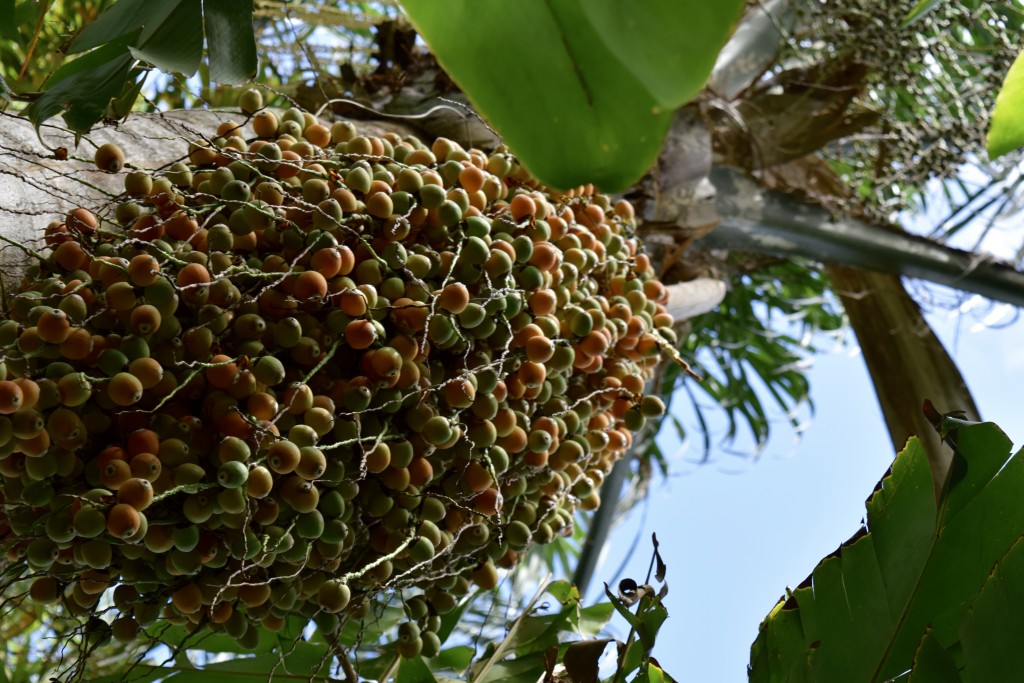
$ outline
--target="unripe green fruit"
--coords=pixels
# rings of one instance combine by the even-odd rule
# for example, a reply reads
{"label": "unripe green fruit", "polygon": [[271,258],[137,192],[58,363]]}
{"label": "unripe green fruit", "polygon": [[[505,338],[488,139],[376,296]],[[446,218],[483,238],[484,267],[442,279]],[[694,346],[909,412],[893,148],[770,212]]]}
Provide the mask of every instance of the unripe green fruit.
{"label": "unripe green fruit", "polygon": [[418,637],[408,640],[399,640],[397,647],[398,654],[404,658],[412,658],[419,655],[423,646],[423,641]]}
{"label": "unripe green fruit", "polygon": [[337,580],[331,580],[324,583],[317,592],[317,604],[326,611],[332,613],[337,613],[342,611],[348,606],[351,596],[351,592],[347,584]]}
{"label": "unripe green fruit", "polygon": [[225,488],[234,489],[242,486],[246,482],[249,472],[248,468],[243,462],[235,461],[230,461],[221,465],[218,470],[217,479],[218,483]]}
{"label": "unripe green fruit", "polygon": [[428,607],[425,599],[421,596],[417,595],[406,599],[404,602],[404,609],[409,618],[415,621],[419,621],[428,617]]}
{"label": "unripe green fruit", "polygon": [[640,412],[643,417],[648,418],[654,418],[659,417],[665,413],[665,403],[657,396],[649,395],[642,398],[640,405]]}
{"label": "unripe green fruit", "polygon": [[90,505],[83,505],[75,514],[73,522],[74,531],[79,536],[85,538],[91,538],[101,535],[106,529],[106,517],[103,512]]}
{"label": "unripe green fruit", "polygon": [[441,645],[440,639],[436,632],[426,631],[421,634],[420,638],[422,642],[421,651],[420,653],[423,657],[430,658],[436,657],[440,653]]}
{"label": "unripe green fruit", "polygon": [[433,559],[435,552],[434,544],[427,538],[421,536],[414,541],[408,548],[409,557],[417,564],[427,562]]}
{"label": "unripe green fruit", "polygon": [[242,93],[239,99],[239,109],[245,114],[250,116],[254,114],[258,111],[263,108],[263,100],[262,93],[256,89],[248,89]]}

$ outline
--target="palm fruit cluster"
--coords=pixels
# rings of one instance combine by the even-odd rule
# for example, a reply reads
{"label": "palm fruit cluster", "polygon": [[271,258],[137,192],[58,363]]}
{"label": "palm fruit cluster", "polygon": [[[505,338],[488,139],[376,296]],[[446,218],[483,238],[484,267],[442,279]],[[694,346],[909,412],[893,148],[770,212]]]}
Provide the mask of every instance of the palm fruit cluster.
{"label": "palm fruit cluster", "polygon": [[210,139],[193,141],[185,160],[154,171],[134,166],[114,144],[97,149],[96,165],[124,177],[124,193],[104,210],[76,209],[46,229],[46,246],[16,292],[8,292],[7,317],[0,324],[0,480],[3,484],[0,534],[8,565],[20,568],[37,603],[62,603],[71,615],[94,615],[104,595],[114,636],[130,641],[156,620],[203,625],[254,645],[258,628],[277,630],[292,614],[314,619],[325,630],[365,614],[375,596],[401,590],[408,619],[398,628],[398,651],[436,655],[438,620],[474,585],[487,589],[533,545],[571,531],[574,511],[599,506],[598,487],[646,419],[664,409],[658,398],[642,395],[644,383],[675,336],[664,307],[666,293],[639,247],[632,208],[585,187],[563,194],[544,190],[502,149],[489,154],[440,138],[428,146],[413,137],[360,135],[350,122],[323,123],[296,108],[275,115],[251,90],[242,97],[245,125],[225,121]]}

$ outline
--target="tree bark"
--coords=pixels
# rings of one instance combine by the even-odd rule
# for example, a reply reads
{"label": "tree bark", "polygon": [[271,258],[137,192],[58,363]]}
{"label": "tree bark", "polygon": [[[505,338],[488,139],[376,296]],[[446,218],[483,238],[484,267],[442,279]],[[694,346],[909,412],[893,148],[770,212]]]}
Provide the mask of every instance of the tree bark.
{"label": "tree bark", "polygon": [[930,399],[941,412],[964,411],[970,420],[980,420],[980,415],[965,381],[957,366],[923,316],[919,307],[906,291],[899,275],[863,270],[832,264],[826,266],[826,271],[845,308],[857,337],[894,445],[901,450],[910,436],[917,436],[924,446],[931,466],[936,496],[940,494],[952,457],[952,451],[944,444],[922,410],[924,399]]}

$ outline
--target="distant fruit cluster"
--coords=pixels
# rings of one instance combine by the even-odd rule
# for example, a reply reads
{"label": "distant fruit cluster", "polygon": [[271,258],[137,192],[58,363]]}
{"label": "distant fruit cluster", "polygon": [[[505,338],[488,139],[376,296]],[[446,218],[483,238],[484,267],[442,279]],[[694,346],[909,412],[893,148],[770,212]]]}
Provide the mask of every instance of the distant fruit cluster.
{"label": "distant fruit cluster", "polygon": [[259,91],[247,91],[240,102],[257,136],[247,140],[239,123],[223,122],[211,139],[191,142],[187,160],[153,171],[135,167],[114,143],[96,149],[97,167],[124,175],[124,194],[106,211],[75,210],[46,229],[46,251],[7,300],[7,317],[0,325],[0,479],[2,486],[0,534],[8,562],[31,580],[30,598],[40,603],[62,602],[71,614],[91,615],[104,594],[113,602],[113,636],[130,641],[155,621],[202,624],[254,646],[259,628],[274,631],[296,613],[331,631],[346,617],[365,615],[371,599],[385,589],[403,589],[407,620],[399,628],[397,648],[405,656],[437,654],[439,620],[473,584],[486,589],[531,546],[570,531],[575,509],[599,506],[598,486],[647,418],[662,413],[662,402],[641,392],[654,366],[676,341],[663,287],[639,247],[632,207],[584,188],[556,194],[537,187],[509,153],[467,150],[444,138],[428,146],[411,137],[360,135],[349,121],[327,124],[295,108],[278,115],[263,107]]}

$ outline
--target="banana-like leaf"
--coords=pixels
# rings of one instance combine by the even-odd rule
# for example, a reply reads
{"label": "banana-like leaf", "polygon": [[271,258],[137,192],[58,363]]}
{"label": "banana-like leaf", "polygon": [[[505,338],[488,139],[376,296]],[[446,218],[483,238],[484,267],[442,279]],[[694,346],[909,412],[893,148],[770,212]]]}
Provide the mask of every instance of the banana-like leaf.
{"label": "banana-like leaf", "polygon": [[113,113],[120,115],[131,108],[141,88],[144,68],[150,65],[167,72],[177,72],[191,77],[201,64],[205,34],[212,77],[218,82],[242,83],[255,73],[257,64],[256,48],[252,24],[252,0],[164,0],[120,0],[83,29],[69,46],[69,53],[83,53],[60,68],[48,81],[44,91],[25,111],[38,129],[45,119],[62,111],[70,128],[82,134],[109,112],[113,100]]}
{"label": "banana-like leaf", "polygon": [[675,108],[700,92],[720,50],[745,3],[737,0],[650,0],[640,3],[617,0],[518,0],[512,3],[495,0],[403,0],[402,5],[443,66],[534,175],[553,187],[568,188],[592,182],[606,191],[619,191],[632,184],[649,169],[659,152]]}
{"label": "banana-like leaf", "polygon": [[1011,66],[997,97],[986,142],[989,158],[994,159],[1024,146],[1024,86],[1024,52],[1022,52]]}
{"label": "banana-like leaf", "polygon": [[772,681],[888,681],[918,667],[918,681],[935,680],[922,670],[949,671],[951,661],[956,670],[969,672],[966,680],[1022,680],[1024,672],[1003,660],[1019,659],[1024,608],[1024,554],[1019,541],[1024,534],[1024,456],[1019,452],[1010,458],[1010,440],[993,424],[947,420],[946,440],[955,444],[954,463],[946,486],[937,504],[927,458],[918,440],[911,439],[867,502],[867,525],[815,568],[811,576],[776,606],[762,624],[751,652],[750,680],[756,683]]}

